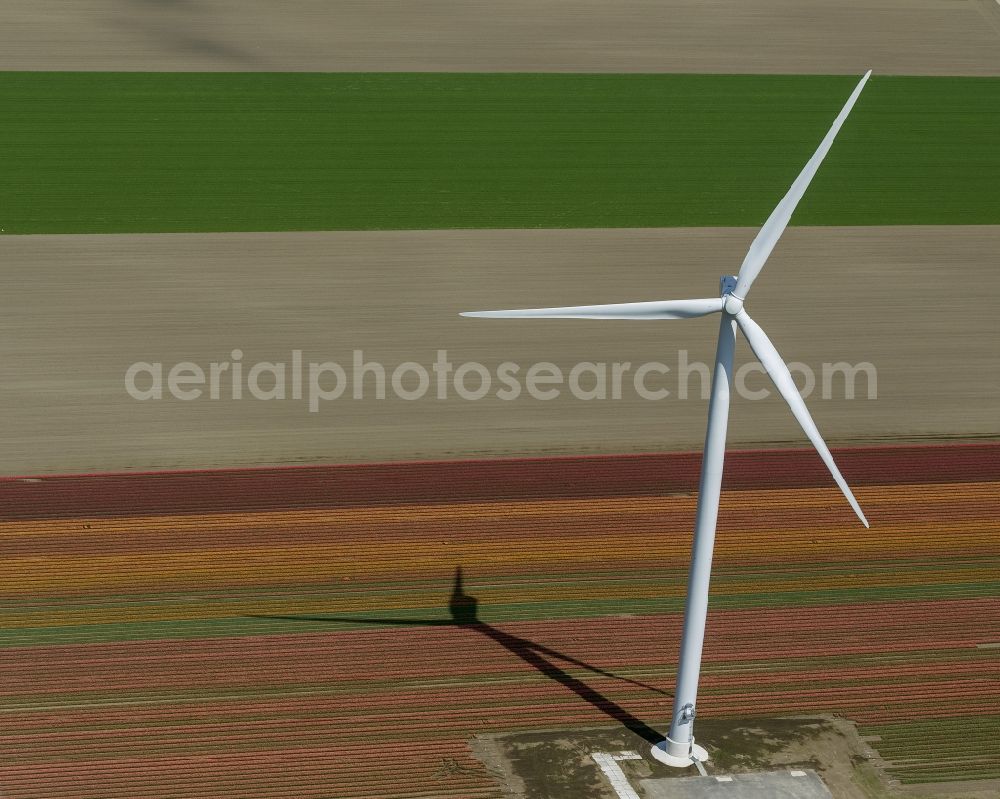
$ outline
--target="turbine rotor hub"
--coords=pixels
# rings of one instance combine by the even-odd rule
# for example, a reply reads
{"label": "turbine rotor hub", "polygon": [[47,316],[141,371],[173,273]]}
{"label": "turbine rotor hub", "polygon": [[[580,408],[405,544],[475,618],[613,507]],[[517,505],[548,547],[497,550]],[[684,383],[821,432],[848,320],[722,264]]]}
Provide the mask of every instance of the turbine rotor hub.
{"label": "turbine rotor hub", "polygon": [[736,316],[742,309],[744,303],[742,299],[731,293],[727,293],[725,296],[724,309],[726,313]]}
{"label": "turbine rotor hub", "polygon": [[743,299],[733,294],[738,282],[737,276],[733,275],[725,275],[720,278],[720,291],[721,295],[724,300],[724,311],[729,314],[736,315],[743,308]]}

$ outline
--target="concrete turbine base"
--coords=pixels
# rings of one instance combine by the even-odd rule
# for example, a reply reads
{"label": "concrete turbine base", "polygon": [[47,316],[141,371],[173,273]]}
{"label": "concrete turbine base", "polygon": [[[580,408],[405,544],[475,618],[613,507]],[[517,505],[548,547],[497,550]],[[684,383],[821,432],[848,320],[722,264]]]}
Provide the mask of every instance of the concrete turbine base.
{"label": "concrete turbine base", "polygon": [[691,741],[685,754],[685,745],[667,738],[651,748],[651,756],[657,761],[669,766],[679,768],[689,767],[695,762],[705,762],[709,760],[709,756],[707,750]]}

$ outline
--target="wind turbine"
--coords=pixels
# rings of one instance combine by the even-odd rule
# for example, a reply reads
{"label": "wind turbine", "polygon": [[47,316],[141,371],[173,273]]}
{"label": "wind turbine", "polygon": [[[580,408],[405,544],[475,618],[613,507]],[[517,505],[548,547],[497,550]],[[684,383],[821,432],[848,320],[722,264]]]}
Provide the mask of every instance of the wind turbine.
{"label": "wind turbine", "polygon": [[711,566],[723,471],[736,331],[738,327],[862,523],[869,526],[860,506],[840,472],[798,392],[787,366],[761,327],[748,314],[744,307],[748,292],[785,229],[795,209],[872,73],[869,69],[857,85],[818,148],[755,237],[737,275],[721,277],[721,297],[713,298],[550,308],[467,312],[461,316],[495,318],[538,318],[672,320],[698,317],[721,312],[721,317],[701,471],[681,649],[671,725],[667,738],[652,748],[652,757],[668,765],[681,767],[709,759],[705,749],[694,744],[693,727],[707,611]]}

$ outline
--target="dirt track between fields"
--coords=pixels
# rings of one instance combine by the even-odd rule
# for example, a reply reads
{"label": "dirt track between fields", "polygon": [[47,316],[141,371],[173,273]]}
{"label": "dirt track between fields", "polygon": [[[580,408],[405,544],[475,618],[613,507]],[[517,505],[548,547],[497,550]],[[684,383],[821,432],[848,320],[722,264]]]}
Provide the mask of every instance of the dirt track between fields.
{"label": "dirt track between fields", "polygon": [[[746,229],[435,231],[11,237],[0,239],[7,288],[0,299],[0,474],[570,453],[699,449],[707,405],[699,398],[701,377],[691,374],[689,399],[679,399],[679,348],[692,360],[711,362],[717,326],[715,317],[673,323],[462,320],[456,312],[475,308],[712,296],[721,273],[736,271],[754,231]],[[997,274],[1000,270],[1000,227],[874,228],[790,228],[754,290],[748,307],[788,361],[801,361],[818,371],[823,363],[871,361],[877,369],[878,401],[867,400],[862,376],[857,400],[809,398],[815,419],[832,444],[996,437],[998,380]],[[362,402],[345,395],[310,414],[305,400],[233,400],[224,381],[218,399],[134,401],[124,390],[124,371],[135,361],[198,362],[229,361],[232,348],[243,349],[245,369],[257,361],[289,361],[298,348],[306,361],[337,361],[350,371],[353,348],[392,370],[405,360],[431,365],[438,349],[446,349],[453,364],[477,360],[493,371],[500,362],[554,362],[566,370],[577,362],[661,361],[673,369],[665,377],[653,372],[646,383],[673,392],[660,402],[640,399],[626,376],[621,400],[535,399],[464,401],[435,399],[435,384],[422,400],[374,399],[371,377]],[[729,441],[736,446],[803,442],[802,435],[779,399],[735,402]],[[768,386],[766,378],[753,372],[746,381],[750,390]],[[739,363],[750,359],[740,344]]]}
{"label": "dirt track between fields", "polygon": [[993,0],[849,0],[709,0],[561,0],[468,0],[291,0],[219,0],[155,2],[151,0],[7,0],[0,32],[0,70],[272,71],[514,71],[858,74],[870,66],[877,74],[1000,75],[1000,6]]}

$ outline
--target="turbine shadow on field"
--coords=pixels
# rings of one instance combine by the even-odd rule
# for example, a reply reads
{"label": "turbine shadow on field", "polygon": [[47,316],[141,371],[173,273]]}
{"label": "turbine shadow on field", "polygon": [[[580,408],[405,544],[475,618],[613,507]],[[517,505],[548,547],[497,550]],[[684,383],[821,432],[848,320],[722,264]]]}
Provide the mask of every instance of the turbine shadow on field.
{"label": "turbine shadow on field", "polygon": [[[211,59],[216,66],[233,70],[246,70],[265,71],[268,65],[267,60],[261,55],[224,40],[221,21],[190,0],[122,0],[116,14],[107,18],[106,25],[143,36],[170,55]],[[214,29],[220,32],[216,35],[205,33]]]}
{"label": "turbine shadow on field", "polygon": [[613,679],[669,697],[671,693],[642,682],[619,676],[530,640],[502,631],[478,618],[478,599],[464,592],[462,570],[459,566],[456,570],[448,607],[451,619],[359,618],[324,616],[280,615],[254,615],[249,618],[293,621],[412,626],[452,626],[464,628],[479,633],[496,642],[544,675],[567,688],[638,736],[654,745],[664,737],[618,704],[557,665],[557,661],[584,669],[594,674]]}

